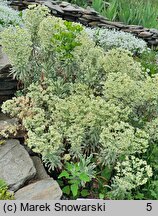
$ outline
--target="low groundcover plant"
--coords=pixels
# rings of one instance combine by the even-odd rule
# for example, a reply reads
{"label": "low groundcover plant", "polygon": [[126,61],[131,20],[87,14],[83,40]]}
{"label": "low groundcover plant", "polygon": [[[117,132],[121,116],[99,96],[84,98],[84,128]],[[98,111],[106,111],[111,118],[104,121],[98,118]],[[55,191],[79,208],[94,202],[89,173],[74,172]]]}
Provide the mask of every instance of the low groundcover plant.
{"label": "low groundcover plant", "polygon": [[7,28],[7,27],[12,26],[17,26],[22,24],[22,19],[21,21],[20,13],[16,11],[10,7],[5,4],[2,4],[0,1],[0,32]]}
{"label": "low groundcover plant", "polygon": [[119,47],[130,51],[134,53],[142,53],[147,49],[147,45],[145,41],[141,39],[137,38],[133,35],[129,33],[121,31],[105,29],[106,28],[92,28],[94,29],[87,28],[86,31],[95,42],[99,45],[105,50],[108,50],[113,48],[117,48]]}

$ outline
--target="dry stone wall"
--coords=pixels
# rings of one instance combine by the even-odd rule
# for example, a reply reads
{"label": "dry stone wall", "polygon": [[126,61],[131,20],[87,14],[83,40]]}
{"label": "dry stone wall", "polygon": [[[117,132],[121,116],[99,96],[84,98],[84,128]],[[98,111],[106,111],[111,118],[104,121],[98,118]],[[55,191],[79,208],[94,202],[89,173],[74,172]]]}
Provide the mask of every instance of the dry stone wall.
{"label": "dry stone wall", "polygon": [[125,32],[129,32],[133,34],[137,37],[143,39],[147,42],[150,47],[157,47],[158,45],[158,29],[152,29],[144,28],[143,26],[131,25],[126,25],[122,23],[118,22],[113,22],[98,14],[97,12],[90,8],[85,9],[75,5],[73,5],[67,2],[56,1],[50,0],[19,0],[12,0],[12,1],[11,5],[21,10],[26,8],[28,5],[33,4],[43,4],[47,6],[48,6],[51,11],[52,15],[63,18],[63,19],[71,21],[83,23],[81,24],[92,27],[97,27],[95,26],[111,29],[121,30]]}

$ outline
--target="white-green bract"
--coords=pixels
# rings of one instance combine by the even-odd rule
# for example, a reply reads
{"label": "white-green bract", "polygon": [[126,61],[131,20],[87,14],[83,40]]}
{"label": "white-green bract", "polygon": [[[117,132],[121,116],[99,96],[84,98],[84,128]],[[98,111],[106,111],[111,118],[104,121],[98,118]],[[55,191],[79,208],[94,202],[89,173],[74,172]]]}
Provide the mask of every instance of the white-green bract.
{"label": "white-green bract", "polygon": [[147,179],[153,175],[151,167],[148,165],[147,165],[146,161],[145,161],[134,156],[128,157],[127,155],[125,159],[122,163],[118,162],[117,163],[115,167],[116,173],[115,177],[112,179],[112,183],[111,186],[113,190],[109,193],[112,198],[115,197],[115,199],[124,199],[126,193],[132,189],[133,189],[144,184],[149,180]]}
{"label": "white-green bract", "polygon": [[5,4],[0,1],[0,31],[1,31],[7,27],[9,26],[13,26],[20,25],[21,21],[21,19],[19,15],[19,12],[18,12]]}
{"label": "white-green bract", "polygon": [[145,41],[141,39],[137,38],[133,35],[132,34],[121,31],[105,29],[106,28],[96,28],[92,29],[90,28],[86,28],[86,31],[89,35],[95,41],[105,50],[107,50],[118,47],[134,52],[141,53],[147,49],[147,45]]}

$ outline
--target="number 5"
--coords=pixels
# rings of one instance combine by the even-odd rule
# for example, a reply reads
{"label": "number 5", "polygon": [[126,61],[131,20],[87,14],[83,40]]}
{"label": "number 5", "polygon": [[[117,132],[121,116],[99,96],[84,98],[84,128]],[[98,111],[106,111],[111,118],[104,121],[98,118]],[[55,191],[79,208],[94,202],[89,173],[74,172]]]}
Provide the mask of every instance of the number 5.
{"label": "number 5", "polygon": [[151,211],[152,209],[152,203],[147,203],[146,211],[147,209],[147,211]]}

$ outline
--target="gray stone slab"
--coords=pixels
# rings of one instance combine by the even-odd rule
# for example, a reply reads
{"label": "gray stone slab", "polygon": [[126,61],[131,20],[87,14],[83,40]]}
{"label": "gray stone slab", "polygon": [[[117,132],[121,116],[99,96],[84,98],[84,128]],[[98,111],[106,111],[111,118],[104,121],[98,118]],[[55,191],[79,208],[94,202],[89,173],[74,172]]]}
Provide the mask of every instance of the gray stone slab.
{"label": "gray stone slab", "polygon": [[50,10],[54,10],[62,14],[64,13],[61,8],[61,7],[57,5],[53,5],[51,2],[45,2],[44,5],[48,7]]}
{"label": "gray stone slab", "polygon": [[39,157],[35,156],[32,156],[31,158],[33,161],[34,165],[36,169],[36,174],[34,179],[39,180],[41,180],[46,179],[50,177],[47,173],[43,165],[42,161]]}
{"label": "gray stone slab", "polygon": [[5,180],[6,181],[8,185],[10,190],[15,191],[22,187],[25,183],[26,182],[34,177],[36,173],[36,170],[34,166],[33,162],[29,156],[28,152],[25,149],[19,142],[18,140],[10,139],[11,140],[6,140],[5,144],[0,145],[0,178]]}
{"label": "gray stone slab", "polygon": [[19,190],[15,193],[15,199],[18,200],[58,200],[61,198],[62,194],[62,192],[57,182],[55,181],[51,178],[43,180],[41,180],[24,187]]}

